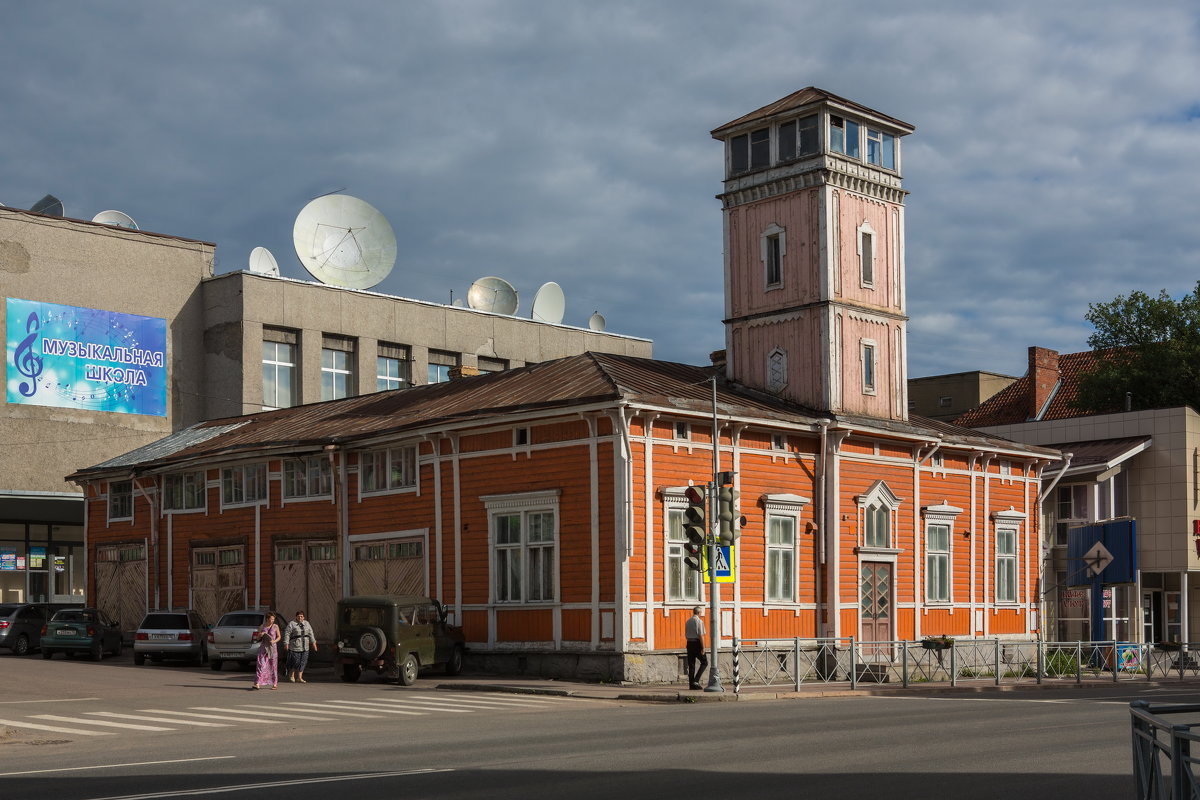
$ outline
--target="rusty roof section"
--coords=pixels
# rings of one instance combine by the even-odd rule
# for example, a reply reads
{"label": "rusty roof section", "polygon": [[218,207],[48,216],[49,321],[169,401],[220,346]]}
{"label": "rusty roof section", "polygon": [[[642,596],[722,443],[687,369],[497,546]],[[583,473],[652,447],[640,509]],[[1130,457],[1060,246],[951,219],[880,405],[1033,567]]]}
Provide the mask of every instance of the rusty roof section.
{"label": "rusty roof section", "polygon": [[137,228],[128,228],[81,219],[54,215],[49,215],[18,208],[0,206],[0,214],[12,214],[28,216],[37,219],[61,221],[111,231],[119,231],[125,234],[133,234],[149,238],[165,239],[216,247],[216,243],[170,234],[157,233]]}
{"label": "rusty roof section", "polygon": [[978,428],[1021,423],[1038,419],[1045,421],[1087,416],[1089,412],[1079,410],[1076,406],[1081,376],[1091,371],[1097,359],[1105,357],[1107,351],[1101,350],[1058,355],[1059,380],[1041,416],[1037,417],[1041,409],[1035,409],[1032,382],[1028,372],[979,406],[966,412],[954,420],[955,424],[965,427]]}
{"label": "rusty roof section", "polygon": [[[497,417],[521,413],[558,412],[575,407],[629,403],[692,415],[712,413],[712,368],[621,355],[589,353],[490,374],[247,415],[203,422],[146,446],[100,464],[79,469],[67,479],[84,479],[104,474],[152,471],[191,461],[259,455],[267,451],[301,454],[318,452],[328,444],[345,445],[363,444],[408,432],[431,432],[458,424],[494,422]],[[719,379],[717,383],[717,407],[719,416],[755,419],[785,425],[809,425],[831,416]],[[913,423],[847,419],[847,424],[908,437],[945,435],[966,442],[995,445],[1036,454],[1054,452],[923,419]]]}
{"label": "rusty roof section", "polygon": [[714,129],[710,134],[715,138],[720,139],[730,130],[760,119],[765,120],[805,106],[826,102],[832,103],[857,112],[865,116],[888,123],[908,133],[914,132],[915,126],[855,102],[816,87],[809,86]]}

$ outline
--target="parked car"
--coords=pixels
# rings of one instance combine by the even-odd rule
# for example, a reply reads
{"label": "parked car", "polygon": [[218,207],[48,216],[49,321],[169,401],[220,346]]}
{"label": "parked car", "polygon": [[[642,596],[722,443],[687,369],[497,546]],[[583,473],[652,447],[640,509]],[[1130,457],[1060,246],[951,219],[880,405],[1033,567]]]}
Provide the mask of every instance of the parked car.
{"label": "parked car", "polygon": [[0,607],[0,647],[8,648],[16,655],[25,655],[38,647],[42,628],[49,618],[50,614],[44,605],[21,603],[2,603]]}
{"label": "parked car", "polygon": [[190,609],[166,611],[152,611],[147,614],[139,626],[134,638],[134,664],[143,665],[148,657],[155,664],[167,659],[185,659],[196,665],[202,665],[207,659],[207,635],[210,628],[199,613]]}
{"label": "parked car", "polygon": [[337,610],[336,651],[342,679],[347,682],[357,682],[364,668],[374,670],[407,686],[415,682],[419,669],[441,665],[449,675],[458,674],[462,669],[465,647],[461,628],[448,624],[446,608],[436,600],[421,596],[354,596],[339,600]]}
{"label": "parked car", "polygon": [[287,623],[278,613],[259,609],[245,609],[224,614],[207,634],[207,655],[211,669],[218,672],[226,661],[234,662],[243,667],[249,667],[255,664],[260,645],[253,636],[262,624],[267,613],[276,613],[276,623],[283,629]]}
{"label": "parked car", "polygon": [[50,659],[55,652],[64,652],[69,657],[76,653],[88,653],[93,661],[101,661],[104,653],[108,652],[115,656],[120,656],[122,651],[122,633],[118,624],[97,608],[69,608],[57,611],[41,629],[39,644],[43,659]]}

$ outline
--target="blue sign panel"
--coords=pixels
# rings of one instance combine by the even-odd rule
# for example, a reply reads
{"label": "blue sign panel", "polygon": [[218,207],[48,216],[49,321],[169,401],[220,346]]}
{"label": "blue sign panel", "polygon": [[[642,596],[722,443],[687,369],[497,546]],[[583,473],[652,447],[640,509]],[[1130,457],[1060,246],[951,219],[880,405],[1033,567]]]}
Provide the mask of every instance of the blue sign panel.
{"label": "blue sign panel", "polygon": [[1090,524],[1068,530],[1068,566],[1066,584],[1072,586],[1092,585],[1094,581],[1106,585],[1136,582],[1137,563],[1136,554],[1136,523],[1131,518],[1114,521]]}
{"label": "blue sign panel", "polygon": [[166,321],[162,319],[34,301],[6,298],[6,398],[8,403],[159,416],[166,416],[167,377],[166,358]]}

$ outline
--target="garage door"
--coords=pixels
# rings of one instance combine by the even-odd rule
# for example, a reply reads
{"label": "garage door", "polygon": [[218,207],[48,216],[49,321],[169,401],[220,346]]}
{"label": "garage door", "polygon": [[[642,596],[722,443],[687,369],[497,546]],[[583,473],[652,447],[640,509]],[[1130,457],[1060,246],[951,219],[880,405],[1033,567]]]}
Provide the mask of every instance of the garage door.
{"label": "garage door", "polygon": [[360,595],[389,594],[403,595],[407,594],[428,595],[426,579],[427,573],[423,538],[407,537],[353,545],[351,568],[353,594]]}

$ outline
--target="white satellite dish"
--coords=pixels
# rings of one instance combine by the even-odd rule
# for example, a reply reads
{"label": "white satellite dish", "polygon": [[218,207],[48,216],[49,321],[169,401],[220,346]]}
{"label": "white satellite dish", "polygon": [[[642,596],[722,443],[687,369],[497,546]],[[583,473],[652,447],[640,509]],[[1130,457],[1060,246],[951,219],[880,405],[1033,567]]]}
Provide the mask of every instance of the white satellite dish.
{"label": "white satellite dish", "polygon": [[395,263],[397,248],[394,231],[383,214],[365,201],[348,195],[333,194],[315,198],[301,210],[294,223],[293,236],[294,247],[303,266],[322,283],[349,288],[364,289],[375,286],[390,273]]}
{"label": "white satellite dish", "polygon": [[457,298],[452,301],[452,307],[464,307],[464,302],[461,298]]}
{"label": "white satellite dish", "polygon": [[65,216],[65,209],[62,201],[50,194],[47,194],[33,205],[29,210],[33,212],[43,214],[60,217]]}
{"label": "white satellite dish", "polygon": [[486,311],[507,315],[515,315],[519,307],[519,296],[514,287],[507,281],[501,278],[488,276],[476,280],[469,289],[467,295],[467,302],[470,308],[477,310]]}
{"label": "white satellite dish", "polygon": [[605,331],[606,326],[606,322],[604,317],[598,312],[596,312],[591,315],[588,324],[589,329],[599,332]]}
{"label": "white satellite dish", "polygon": [[93,217],[92,221],[96,223],[126,228],[134,230],[140,230],[135,221],[129,215],[117,210],[106,210],[100,212]]}
{"label": "white satellite dish", "polygon": [[534,298],[531,311],[531,320],[558,324],[562,322],[565,310],[565,296],[560,286],[554,282],[547,282],[540,287]]}
{"label": "white satellite dish", "polygon": [[250,272],[278,277],[280,273],[278,264],[272,253],[265,247],[258,246],[253,249],[250,254],[248,263]]}

